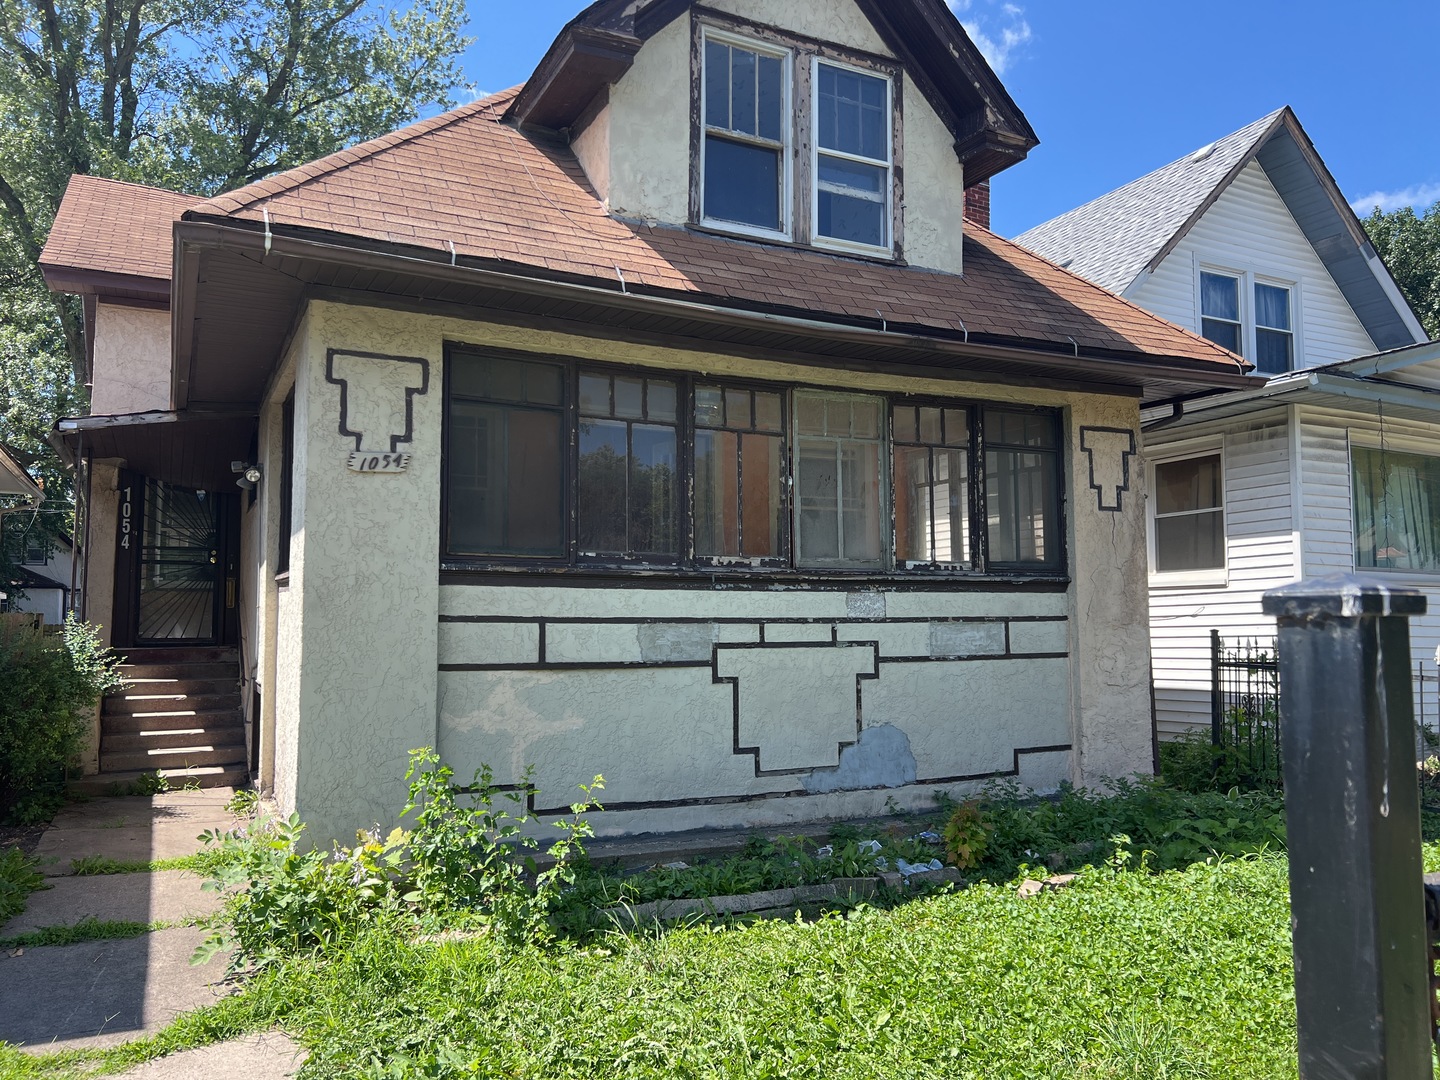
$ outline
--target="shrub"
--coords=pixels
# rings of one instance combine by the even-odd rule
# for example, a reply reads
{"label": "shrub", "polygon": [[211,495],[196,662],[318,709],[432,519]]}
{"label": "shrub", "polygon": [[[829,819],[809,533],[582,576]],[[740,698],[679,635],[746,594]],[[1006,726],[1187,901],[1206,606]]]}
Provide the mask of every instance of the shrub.
{"label": "shrub", "polygon": [[36,869],[34,861],[17,848],[12,848],[0,854],[0,926],[24,910],[28,894],[44,886],[44,878]]}
{"label": "shrub", "polygon": [[1234,745],[1214,746],[1210,731],[1191,731],[1176,740],[1160,743],[1161,775],[1167,784],[1187,793],[1222,792],[1233,790],[1278,791],[1280,786],[1279,770],[1275,762],[1267,761],[1264,768],[1256,767]]}
{"label": "shrub", "polygon": [[0,624],[0,730],[0,819],[29,824],[47,820],[62,803],[64,775],[82,750],[88,728],[87,715],[104,694],[120,685],[116,656],[101,645],[94,628],[71,617],[59,637],[42,635],[29,628]]}

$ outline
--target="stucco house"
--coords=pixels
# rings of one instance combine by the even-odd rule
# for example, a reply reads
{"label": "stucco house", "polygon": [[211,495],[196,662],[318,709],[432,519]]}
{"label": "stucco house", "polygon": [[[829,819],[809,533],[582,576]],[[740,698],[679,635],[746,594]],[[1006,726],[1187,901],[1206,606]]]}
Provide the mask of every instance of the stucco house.
{"label": "stucco house", "polygon": [[[236,648],[247,752],[258,783],[328,836],[397,814],[407,750],[433,744],[462,776],[486,762],[504,784],[535,766],[535,811],[554,814],[596,772],[606,775],[606,833],[770,824],[879,812],[1005,775],[1042,790],[1148,770],[1152,759],[1142,483],[1137,457],[1141,407],[1251,384],[1240,359],[995,236],[985,224],[986,182],[1037,144],[1029,124],[941,0],[722,0],[709,4],[601,0],[568,24],[525,85],[217,198],[202,200],[81,177],[73,179],[42,260],[51,287],[85,296],[94,360],[95,414],[58,425],[83,475],[86,612],[124,649]],[[191,522],[189,580],[208,602],[153,623],[177,598],[150,570],[174,516]]]}
{"label": "stucco house", "polygon": [[1228,642],[1274,639],[1274,622],[1260,612],[1264,591],[1303,577],[1355,572],[1426,589],[1433,613],[1411,621],[1415,659],[1433,664],[1440,641],[1440,348],[1424,333],[1292,110],[1285,107],[1134,182],[1016,237],[1017,241],[1116,293],[1252,360],[1269,385],[1146,411],[1143,441],[1148,489],[1150,620],[1159,730],[1165,736],[1211,722],[1211,630]]}

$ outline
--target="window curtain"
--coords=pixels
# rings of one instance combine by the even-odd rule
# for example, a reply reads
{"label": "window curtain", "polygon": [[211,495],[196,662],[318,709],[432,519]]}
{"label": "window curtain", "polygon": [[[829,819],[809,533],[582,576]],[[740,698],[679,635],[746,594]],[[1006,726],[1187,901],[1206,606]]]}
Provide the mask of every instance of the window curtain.
{"label": "window curtain", "polygon": [[1368,451],[1358,452],[1354,471],[1355,493],[1356,563],[1365,567],[1422,570],[1437,570],[1435,534],[1429,490],[1413,455],[1391,455],[1388,462],[1380,452]]}

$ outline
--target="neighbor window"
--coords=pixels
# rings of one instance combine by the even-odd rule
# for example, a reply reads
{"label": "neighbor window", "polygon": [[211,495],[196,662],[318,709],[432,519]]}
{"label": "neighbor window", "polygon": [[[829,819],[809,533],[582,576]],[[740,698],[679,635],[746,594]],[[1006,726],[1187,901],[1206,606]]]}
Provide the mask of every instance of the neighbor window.
{"label": "neighbor window", "polygon": [[48,559],[48,549],[43,541],[32,542],[26,542],[23,563],[30,565],[44,565]]}
{"label": "neighbor window", "polygon": [[1062,569],[1062,445],[1057,411],[730,381],[694,374],[599,367],[588,362],[456,348],[448,355],[444,473],[445,555],[467,561],[538,561],[559,567],[658,568],[709,575],[785,571],[1058,574]]}
{"label": "neighbor window", "polygon": [[1255,362],[1258,371],[1269,374],[1283,373],[1292,370],[1294,358],[1294,341],[1291,310],[1291,291],[1283,287],[1257,282],[1255,286],[1255,305],[1256,341]]}
{"label": "neighbor window", "polygon": [[1427,571],[1440,571],[1440,458],[1361,447],[1352,447],[1355,564],[1358,568]]}
{"label": "neighbor window", "polygon": [[1157,463],[1154,467],[1153,499],[1154,573],[1169,573],[1224,569],[1226,564],[1223,495],[1223,474],[1222,455],[1213,454]]}
{"label": "neighbor window", "polygon": [[704,129],[703,217],[708,221],[781,235],[788,230],[786,207],[789,126],[788,91],[788,53],[716,38],[707,33],[705,40],[703,93]]}
{"label": "neighbor window", "polygon": [[889,248],[891,123],[890,86],[888,79],[820,61],[816,61],[814,229],[816,239],[869,248]]}
{"label": "neighbor window", "polygon": [[1201,324],[1202,336],[1237,354],[1244,354],[1240,305],[1240,278],[1212,272],[1200,272]]}
{"label": "neighbor window", "polygon": [[450,395],[447,452],[448,485],[447,548],[454,553],[523,556],[557,556],[566,552],[562,483],[566,425],[563,366],[508,358],[457,355],[450,364]]}

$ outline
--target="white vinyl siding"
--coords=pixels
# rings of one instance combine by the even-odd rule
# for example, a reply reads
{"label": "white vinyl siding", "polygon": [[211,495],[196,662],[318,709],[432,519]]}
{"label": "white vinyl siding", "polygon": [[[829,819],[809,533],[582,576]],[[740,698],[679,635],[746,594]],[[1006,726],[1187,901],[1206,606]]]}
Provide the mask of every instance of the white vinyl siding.
{"label": "white vinyl siding", "polygon": [[1291,439],[1286,409],[1277,409],[1243,420],[1191,426],[1173,434],[1158,430],[1145,438],[1145,453],[1158,456],[1193,440],[1223,436],[1228,586],[1164,587],[1162,576],[1151,580],[1150,617],[1158,728],[1162,738],[1172,737],[1191,727],[1207,727],[1210,720],[1210,629],[1218,629],[1227,640],[1245,637],[1273,638],[1275,624],[1261,613],[1262,593],[1295,577],[1296,553],[1293,510],[1290,497]]}
{"label": "white vinyl siding", "polygon": [[[1354,571],[1354,543],[1350,455],[1350,445],[1381,447],[1381,423],[1378,413],[1304,407],[1300,409],[1303,455],[1302,459],[1305,569],[1306,576],[1329,575]],[[1421,589],[1429,600],[1429,614],[1410,620],[1412,661],[1426,664],[1433,672],[1440,640],[1440,574],[1376,570],[1360,570],[1362,576],[1386,583]],[[1400,452],[1440,455],[1440,421],[1428,423],[1386,415],[1384,419],[1384,446]]]}
{"label": "white vinyl siding", "polygon": [[[1197,266],[1230,268],[1251,273],[1261,280],[1282,285],[1295,282],[1296,368],[1358,357],[1376,351],[1372,342],[1262,169],[1252,161],[1150,277],[1126,295],[1128,299],[1173,322],[1199,333]],[[1241,297],[1247,309],[1253,304],[1253,297]]]}

